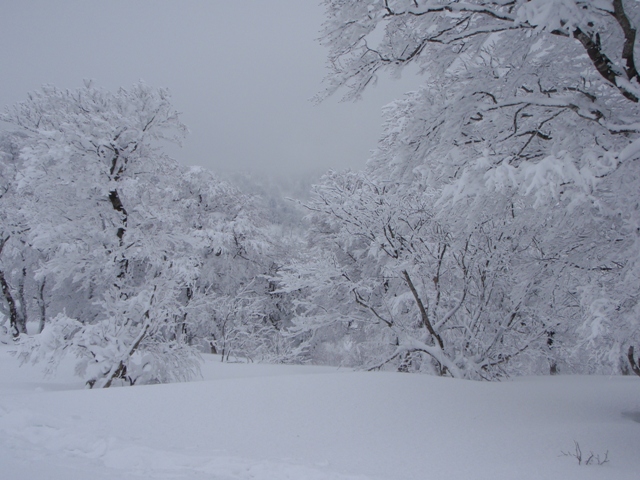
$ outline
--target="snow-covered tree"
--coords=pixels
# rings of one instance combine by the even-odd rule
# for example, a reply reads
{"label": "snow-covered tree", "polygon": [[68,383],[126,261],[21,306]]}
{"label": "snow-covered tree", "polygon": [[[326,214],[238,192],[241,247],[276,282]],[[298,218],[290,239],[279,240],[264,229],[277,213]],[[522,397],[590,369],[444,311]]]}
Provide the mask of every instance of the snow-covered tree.
{"label": "snow-covered tree", "polygon": [[30,95],[28,100],[13,107],[1,119],[16,126],[22,166],[16,190],[23,201],[21,211],[29,227],[28,242],[44,253],[47,259],[38,272],[40,278],[53,278],[60,311],[45,327],[43,334],[24,341],[24,354],[34,359],[49,358],[53,365],[67,351],[81,358],[77,368],[90,386],[109,386],[116,380],[138,383],[162,381],[189,377],[196,366],[194,351],[183,341],[180,330],[182,309],[180,294],[198,273],[199,259],[192,246],[195,240],[185,231],[174,230],[176,213],[166,195],[167,184],[178,172],[177,166],[158,151],[157,140],[178,138],[185,131],[170,103],[168,93],[139,83],[131,89],[110,93],[88,84],[76,91],[62,91],[49,86]]}
{"label": "snow-covered tree", "polygon": [[[179,140],[185,129],[170,103],[168,93],[140,84],[111,93],[88,84],[74,92],[45,87],[8,111],[2,118],[16,127],[2,145],[3,187],[0,208],[3,221],[1,280],[15,280],[16,286],[3,288],[3,312],[17,338],[20,325],[24,285],[30,287],[32,310],[37,308],[42,334],[20,340],[23,360],[44,361],[53,369],[66,353],[78,357],[77,370],[90,387],[111,385],[115,381],[133,384],[173,381],[188,378],[197,370],[198,350],[205,345],[214,353],[284,360],[291,348],[280,332],[289,317],[269,278],[280,263],[283,242],[277,239],[256,200],[202,169],[182,167],[161,153],[159,140]],[[38,254],[39,267],[26,269],[26,260]]]}
{"label": "snow-covered tree", "polygon": [[367,169],[369,177],[401,192],[421,192],[432,200],[435,221],[448,226],[448,233],[457,239],[467,238],[489,219],[506,235],[521,235],[517,242],[525,258],[536,259],[537,268],[529,268],[539,310],[560,327],[549,334],[557,340],[581,338],[574,348],[576,368],[588,371],[594,365],[610,365],[617,370],[630,359],[633,371],[638,370],[632,347],[640,342],[638,293],[640,246],[640,208],[638,194],[640,129],[638,102],[640,87],[635,61],[635,39],[640,7],[636,1],[610,0],[546,0],[486,1],[374,0],[359,2],[326,0],[328,15],[324,37],[332,70],[327,95],[347,87],[347,98],[357,98],[384,68],[398,75],[406,65],[417,64],[426,79],[422,88],[387,107],[385,133]]}
{"label": "snow-covered tree", "polygon": [[202,169],[190,169],[181,176],[176,188],[184,203],[185,228],[195,236],[205,238],[200,254],[202,264],[198,276],[185,294],[185,330],[191,341],[206,345],[209,350],[225,359],[231,355],[252,358],[282,359],[283,340],[280,333],[283,324],[288,318],[287,314],[280,311],[279,299],[273,294],[269,279],[274,267],[284,261],[278,247],[283,243],[272,231],[272,226],[264,220],[264,210],[258,203],[258,199],[246,194]]}
{"label": "snow-covered tree", "polygon": [[315,188],[316,198],[307,205],[311,212],[312,227],[309,236],[312,246],[309,261],[292,265],[282,277],[286,290],[302,290],[304,300],[299,302],[293,331],[307,336],[308,348],[317,348],[316,342],[339,341],[351,349],[351,361],[375,369],[389,364],[403,371],[421,371],[467,378],[495,378],[518,370],[523,362],[520,357],[537,358],[546,341],[549,325],[529,307],[535,286],[530,276],[521,274],[522,260],[513,254],[519,250],[517,235],[508,236],[496,220],[488,219],[465,237],[456,238],[450,234],[447,224],[437,219],[430,201],[418,192],[400,191],[371,180],[361,173],[331,173]]}
{"label": "snow-covered tree", "polygon": [[17,339],[21,334],[26,332],[26,325],[28,317],[25,289],[27,288],[27,269],[32,270],[35,251],[26,244],[26,233],[28,229],[21,211],[21,201],[17,192],[17,180],[20,169],[20,163],[16,144],[9,135],[0,135],[0,288],[2,295],[0,301],[0,314],[3,318],[3,323],[8,322],[8,328],[3,326],[13,339]]}

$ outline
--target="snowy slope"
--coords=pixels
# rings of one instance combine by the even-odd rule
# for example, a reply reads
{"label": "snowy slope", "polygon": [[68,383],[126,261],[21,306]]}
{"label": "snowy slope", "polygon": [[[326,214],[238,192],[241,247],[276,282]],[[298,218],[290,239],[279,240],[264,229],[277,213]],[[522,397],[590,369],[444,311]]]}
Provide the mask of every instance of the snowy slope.
{"label": "snowy slope", "polygon": [[[86,391],[66,368],[54,379],[43,379],[38,368],[18,367],[5,348],[0,351],[0,478],[8,480],[39,479],[188,479],[235,480],[308,479],[312,480],[517,479],[638,479],[640,475],[640,379],[631,377],[553,377],[520,379],[499,383],[482,383],[404,374],[356,372],[320,367],[220,364],[215,357],[206,357],[202,382]],[[606,465],[579,465],[575,458],[560,454],[574,450],[574,440],[578,441],[584,453],[610,454]]]}

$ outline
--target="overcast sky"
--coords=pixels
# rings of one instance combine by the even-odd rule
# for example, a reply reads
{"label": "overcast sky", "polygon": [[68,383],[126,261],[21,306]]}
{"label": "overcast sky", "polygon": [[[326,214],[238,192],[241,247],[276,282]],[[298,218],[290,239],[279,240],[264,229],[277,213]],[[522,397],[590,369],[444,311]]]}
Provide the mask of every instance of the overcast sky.
{"label": "overcast sky", "polygon": [[381,107],[417,85],[417,79],[383,80],[359,103],[339,103],[339,96],[316,106],[309,99],[322,89],[322,80],[326,74],[326,50],[317,41],[325,10],[317,0],[226,0],[0,0],[0,109],[25,99],[27,93],[45,84],[72,89],[81,86],[83,78],[93,79],[97,85],[110,89],[130,86],[139,80],[153,86],[169,87],[174,103],[191,132],[182,149],[171,149],[170,154],[185,164],[200,165],[219,171],[246,170],[297,173],[322,170],[362,167],[379,134],[381,119]]}

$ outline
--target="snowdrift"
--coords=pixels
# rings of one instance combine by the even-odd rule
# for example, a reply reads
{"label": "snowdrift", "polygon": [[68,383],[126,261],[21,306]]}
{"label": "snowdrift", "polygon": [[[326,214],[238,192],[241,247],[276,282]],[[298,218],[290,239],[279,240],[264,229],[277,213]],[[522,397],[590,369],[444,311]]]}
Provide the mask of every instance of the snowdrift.
{"label": "snowdrift", "polygon": [[[0,477],[7,480],[132,479],[292,480],[557,479],[637,479],[640,468],[640,380],[632,377],[577,376],[533,377],[492,384],[396,373],[359,372],[323,367],[220,363],[218,357],[206,356],[199,382],[86,391],[65,364],[56,378],[43,379],[39,368],[19,367],[4,346],[0,353]],[[574,441],[579,444],[584,459],[578,465]],[[595,455],[588,465],[584,464],[591,452]]]}

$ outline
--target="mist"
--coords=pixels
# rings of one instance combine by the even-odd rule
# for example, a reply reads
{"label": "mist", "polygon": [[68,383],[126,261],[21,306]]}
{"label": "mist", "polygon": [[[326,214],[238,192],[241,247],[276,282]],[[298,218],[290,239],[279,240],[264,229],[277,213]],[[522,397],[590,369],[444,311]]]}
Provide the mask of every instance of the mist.
{"label": "mist", "polygon": [[185,165],[197,165],[222,173],[243,172],[294,177],[320,174],[328,169],[362,168],[376,143],[381,125],[381,107],[418,85],[415,77],[398,80],[384,78],[358,102],[341,102],[338,95],[318,104],[311,99],[324,89],[326,51],[318,40],[323,21],[324,9],[315,3],[290,0],[270,2],[153,1],[112,0],[108,2],[72,0],[57,3],[40,0],[6,1],[2,2],[0,21],[0,84],[0,109],[24,100],[28,93],[47,83],[65,89],[76,89],[86,78],[107,89],[127,88],[141,80],[151,86],[168,88],[190,132],[182,147],[168,145],[165,151]]}

